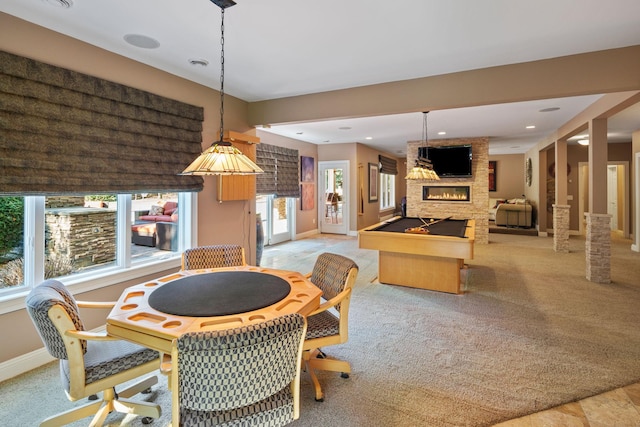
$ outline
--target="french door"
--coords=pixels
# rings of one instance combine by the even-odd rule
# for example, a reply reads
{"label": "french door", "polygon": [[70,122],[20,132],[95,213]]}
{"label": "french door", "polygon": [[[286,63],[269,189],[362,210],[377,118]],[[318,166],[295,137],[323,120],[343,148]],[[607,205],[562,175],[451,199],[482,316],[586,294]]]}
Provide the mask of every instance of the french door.
{"label": "french door", "polygon": [[260,214],[262,222],[262,228],[264,231],[264,242],[265,246],[285,242],[293,239],[295,227],[295,218],[294,203],[295,199],[291,198],[275,198],[274,196],[258,195],[256,199],[256,213]]}
{"label": "french door", "polygon": [[319,162],[318,177],[318,221],[320,233],[345,234],[348,232],[349,182],[348,170],[349,166],[349,161],[328,161],[324,162]]}

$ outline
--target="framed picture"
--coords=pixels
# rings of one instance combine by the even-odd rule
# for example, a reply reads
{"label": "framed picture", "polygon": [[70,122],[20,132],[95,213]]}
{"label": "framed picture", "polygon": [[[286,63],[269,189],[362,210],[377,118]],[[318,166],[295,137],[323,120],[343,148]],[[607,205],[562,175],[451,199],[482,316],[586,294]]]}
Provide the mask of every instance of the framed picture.
{"label": "framed picture", "polygon": [[489,191],[496,191],[497,189],[497,161],[489,161],[489,166],[488,170],[489,176]]}
{"label": "framed picture", "polygon": [[314,182],[315,172],[314,157],[300,156],[301,162],[301,182]]}
{"label": "framed picture", "polygon": [[302,183],[301,186],[301,210],[309,210],[314,209],[315,203],[315,196],[314,192],[315,184],[311,183]]}
{"label": "framed picture", "polygon": [[378,165],[373,163],[368,163],[369,171],[369,187],[368,200],[370,203],[378,201],[378,189],[379,185],[378,181],[379,173]]}

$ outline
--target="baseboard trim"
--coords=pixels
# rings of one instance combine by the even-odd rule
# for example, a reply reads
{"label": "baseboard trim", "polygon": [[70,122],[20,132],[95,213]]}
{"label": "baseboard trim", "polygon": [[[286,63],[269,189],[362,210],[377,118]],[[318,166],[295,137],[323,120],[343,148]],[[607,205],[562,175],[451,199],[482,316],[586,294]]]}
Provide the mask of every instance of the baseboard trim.
{"label": "baseboard trim", "polygon": [[319,233],[318,229],[314,229],[303,233],[296,234],[294,241],[295,240],[299,240],[308,237],[310,237]]}
{"label": "baseboard trim", "polygon": [[6,361],[0,364],[0,382],[7,380],[30,371],[51,362],[55,360],[46,350],[43,346],[42,348]]}
{"label": "baseboard trim", "polygon": [[[19,356],[1,363],[0,364],[0,383],[7,380],[35,369],[58,359],[52,357],[44,347]],[[104,325],[89,331],[95,333],[106,332],[106,328]]]}

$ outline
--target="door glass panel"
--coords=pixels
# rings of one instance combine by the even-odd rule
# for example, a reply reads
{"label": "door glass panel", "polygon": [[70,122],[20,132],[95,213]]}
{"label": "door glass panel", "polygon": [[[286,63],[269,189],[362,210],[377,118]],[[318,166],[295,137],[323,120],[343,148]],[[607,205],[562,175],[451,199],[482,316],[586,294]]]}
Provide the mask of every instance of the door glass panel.
{"label": "door glass panel", "polygon": [[324,175],[325,193],[324,202],[324,222],[327,224],[343,224],[343,208],[343,169],[326,169]]}
{"label": "door glass panel", "polygon": [[289,232],[289,223],[287,205],[287,198],[274,198],[272,205],[272,235],[276,235]]}
{"label": "door glass panel", "polygon": [[284,198],[277,198],[271,195],[267,196],[256,196],[256,214],[259,215],[262,222],[264,233],[264,245],[271,245],[291,240],[292,218],[294,214],[292,209],[293,205],[292,199]]}

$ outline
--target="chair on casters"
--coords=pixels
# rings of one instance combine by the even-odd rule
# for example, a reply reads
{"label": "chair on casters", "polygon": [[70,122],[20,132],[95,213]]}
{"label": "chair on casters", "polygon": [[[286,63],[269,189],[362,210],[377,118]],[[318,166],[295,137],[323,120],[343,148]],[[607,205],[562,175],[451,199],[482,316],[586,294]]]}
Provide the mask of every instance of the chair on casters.
{"label": "chair on casters", "polygon": [[262,322],[227,330],[186,333],[172,343],[170,382],[172,393],[172,426],[238,426],[261,425],[275,427],[288,424],[299,417],[299,387],[302,347],[307,325],[305,318],[299,314],[289,314]]}
{"label": "chair on casters", "polygon": [[113,411],[144,416],[143,423],[148,424],[152,418],[159,418],[161,413],[159,405],[147,402],[135,402],[127,398],[146,390],[157,383],[157,377],[151,376],[115,393],[116,386],[159,369],[159,354],[155,351],[121,340],[115,339],[103,333],[86,332],[79,316],[79,307],[98,308],[111,308],[115,303],[85,302],[76,301],[61,282],[54,280],[47,280],[33,289],[26,298],[27,310],[45,346],[50,354],[60,360],[60,369],[63,386],[69,400],[74,401],[88,397],[102,391],[102,400],[97,400],[48,418],[42,422],[40,426],[61,426],[86,417],[94,415],[91,426],[101,426],[108,414]]}
{"label": "chair on casters", "polygon": [[246,265],[244,249],[241,245],[213,245],[197,247],[185,250],[182,256],[182,270],[188,270],[237,266],[242,266]]}
{"label": "chair on casters", "polygon": [[322,370],[341,372],[342,378],[348,378],[351,368],[348,362],[328,357],[321,351],[321,347],[340,344],[348,341],[348,313],[352,288],[356,280],[358,269],[357,263],[348,258],[337,254],[323,253],[318,258],[311,273],[306,276],[313,283],[323,291],[323,302],[320,307],[308,316],[308,328],[304,344],[303,360],[314,384],[316,401],[324,401],[324,396],[319,382],[314,370]]}

